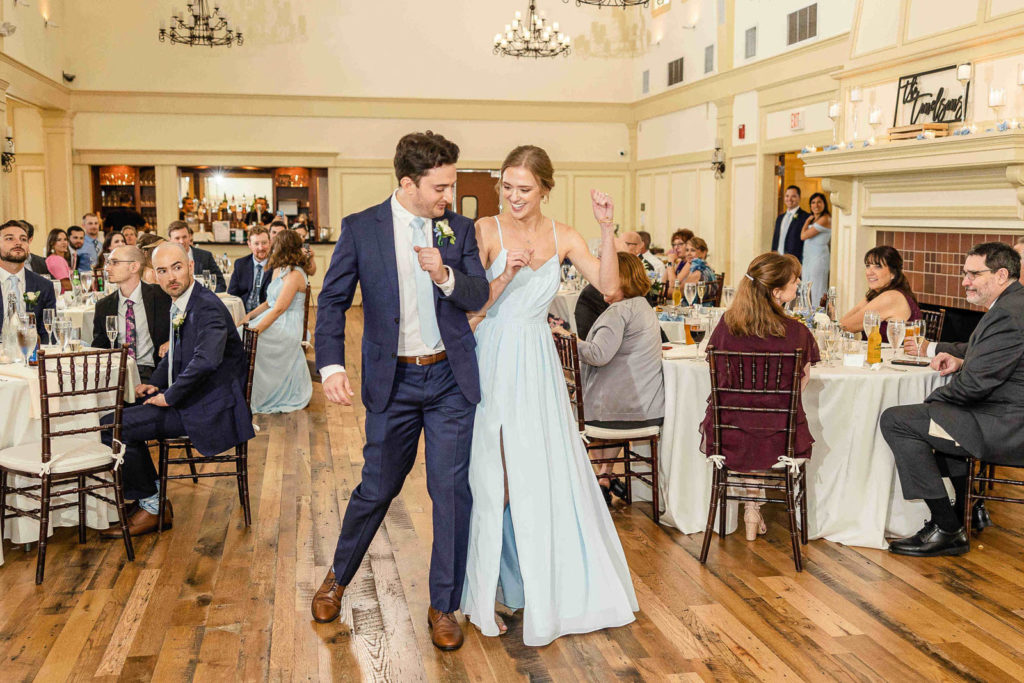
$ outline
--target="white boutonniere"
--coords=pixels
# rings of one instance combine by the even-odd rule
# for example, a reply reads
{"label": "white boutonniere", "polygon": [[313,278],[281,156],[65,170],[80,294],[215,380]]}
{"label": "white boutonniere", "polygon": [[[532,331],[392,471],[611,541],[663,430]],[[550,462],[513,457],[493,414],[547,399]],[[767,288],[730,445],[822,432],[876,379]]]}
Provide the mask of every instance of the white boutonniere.
{"label": "white boutonniere", "polygon": [[454,231],[450,227],[447,219],[442,219],[444,220],[437,221],[434,226],[434,234],[437,246],[450,245],[455,244],[456,238]]}
{"label": "white boutonniere", "polygon": [[23,300],[26,306],[30,308],[35,307],[40,295],[39,291],[34,291],[32,292],[25,292],[23,295]]}
{"label": "white boutonniere", "polygon": [[185,322],[186,314],[183,312],[175,316],[172,321],[172,326],[175,331],[178,332]]}

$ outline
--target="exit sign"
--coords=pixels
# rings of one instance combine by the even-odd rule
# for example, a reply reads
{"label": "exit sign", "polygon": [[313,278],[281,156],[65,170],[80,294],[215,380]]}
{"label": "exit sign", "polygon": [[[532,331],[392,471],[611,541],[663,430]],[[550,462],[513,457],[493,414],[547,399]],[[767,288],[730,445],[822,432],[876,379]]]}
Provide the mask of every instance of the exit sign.
{"label": "exit sign", "polygon": [[804,130],[805,124],[805,110],[801,109],[790,113],[789,127],[791,131],[799,131]]}

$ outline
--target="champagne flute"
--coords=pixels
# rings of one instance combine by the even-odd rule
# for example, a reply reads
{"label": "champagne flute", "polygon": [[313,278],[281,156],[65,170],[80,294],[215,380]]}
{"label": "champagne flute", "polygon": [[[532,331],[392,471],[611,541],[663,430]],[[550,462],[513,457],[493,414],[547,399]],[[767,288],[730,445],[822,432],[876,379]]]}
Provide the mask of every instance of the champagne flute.
{"label": "champagne flute", "polygon": [[888,340],[894,352],[894,358],[898,355],[902,345],[906,332],[906,321],[902,319],[889,319],[887,326],[887,334]]}
{"label": "champagne flute", "polygon": [[879,325],[880,321],[878,312],[873,311],[868,311],[864,313],[862,324],[865,337],[866,338],[870,335],[873,328]]}
{"label": "champagne flute", "polygon": [[34,314],[30,313],[20,317],[20,324],[17,331],[17,335],[18,345],[22,354],[24,366],[28,368],[31,355],[37,341],[37,334],[36,323]]}
{"label": "champagne flute", "polygon": [[69,332],[71,325],[71,320],[62,319],[55,322],[55,328],[57,340],[60,346],[60,352],[62,353],[66,351]]}
{"label": "champagne flute", "polygon": [[922,319],[915,322],[917,323],[914,335],[914,340],[917,347],[917,354],[919,357],[924,355],[924,351],[923,346],[926,340],[927,325],[925,320]]}
{"label": "champagne flute", "polygon": [[703,299],[706,292],[707,287],[707,283],[702,279],[696,283],[696,289],[699,305],[703,307]]}
{"label": "champagne flute", "polygon": [[116,343],[119,331],[118,328],[119,317],[116,315],[107,315],[105,321],[105,327],[106,333],[110,342],[110,348],[116,348]]}
{"label": "champagne flute", "polygon": [[696,284],[692,282],[687,282],[684,286],[683,292],[687,302],[688,306],[692,308],[692,303],[696,296]]}
{"label": "champagne flute", "polygon": [[47,342],[48,344],[52,343],[52,330],[54,322],[54,317],[56,312],[55,309],[49,308],[43,310],[43,320],[44,328],[47,334]]}

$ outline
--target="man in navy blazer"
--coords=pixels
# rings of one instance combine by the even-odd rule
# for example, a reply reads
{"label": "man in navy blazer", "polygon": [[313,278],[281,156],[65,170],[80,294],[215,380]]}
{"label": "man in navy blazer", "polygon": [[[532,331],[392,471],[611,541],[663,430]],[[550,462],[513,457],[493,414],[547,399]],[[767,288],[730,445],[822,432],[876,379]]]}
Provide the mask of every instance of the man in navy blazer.
{"label": "man in navy blazer", "polygon": [[[121,439],[127,448],[122,468],[126,499],[137,500],[140,507],[129,516],[129,531],[134,536],[156,530],[158,502],[157,474],[145,442],[149,440],[187,435],[201,455],[216,455],[254,437],[250,408],[245,398],[247,363],[242,343],[229,312],[217,295],[193,280],[187,253],[180,245],[166,242],[153,251],[152,260],[158,283],[173,301],[170,311],[171,337],[169,351],[159,362],[148,384],[140,384],[135,391],[139,398],[148,397],[143,404],[123,409]],[[121,538],[120,529],[111,529],[101,535],[105,538]],[[165,529],[173,515],[168,501],[164,523]],[[104,442],[109,444],[111,432],[103,432]],[[106,423],[112,420],[112,415],[106,415],[100,420]]]}
{"label": "man in navy blazer", "polygon": [[801,191],[799,187],[792,185],[786,188],[783,198],[786,211],[776,218],[772,242],[771,251],[777,251],[781,254],[792,254],[802,262],[803,249],[804,243],[800,236],[805,223],[810,214],[800,207]]}
{"label": "man in navy blazer", "polygon": [[[29,237],[26,228],[13,220],[0,227],[0,291],[2,298],[0,305],[0,329],[2,329],[5,318],[9,294],[13,291],[20,313],[34,313],[40,343],[45,343],[46,337],[43,317],[43,310],[56,307],[56,296],[51,281],[25,268],[26,261],[29,257]],[[29,294],[29,299],[35,298],[34,304],[26,300],[25,294]]]}
{"label": "man in navy blazer", "polygon": [[212,253],[194,246],[192,237],[193,233],[191,227],[184,221],[174,221],[168,225],[168,237],[170,241],[177,243],[187,250],[189,259],[193,264],[193,274],[201,274],[205,271],[209,271],[217,280],[216,290],[217,293],[225,292],[227,287],[222,273]]}
{"label": "man in navy blazer", "polygon": [[[266,301],[268,287],[272,279],[272,273],[266,271],[271,245],[268,229],[262,225],[250,228],[247,241],[252,256],[241,257],[235,261],[227,292],[242,299],[247,313]],[[255,289],[258,275],[259,287]]]}
{"label": "man in navy blazer", "polygon": [[449,210],[455,181],[459,148],[442,136],[430,132],[405,135],[398,143],[394,163],[400,188],[382,204],[346,217],[318,301],[315,356],[328,400],[351,406],[352,389],[345,370],[345,317],[357,284],[361,285],[363,314],[362,357],[362,398],[366,411],[363,477],[348,503],[333,565],[310,606],[315,621],[328,622],[339,617],[342,592],[352,579],[391,502],[414,463],[421,430],[425,432],[425,453],[428,487],[433,503],[433,545],[429,578],[431,604],[427,616],[435,646],[450,651],[462,646],[462,632],[453,613],[459,608],[465,573],[471,499],[468,470],[473,421],[480,390],[474,338],[466,313],[484,307],[490,290],[479,255],[472,221]]}

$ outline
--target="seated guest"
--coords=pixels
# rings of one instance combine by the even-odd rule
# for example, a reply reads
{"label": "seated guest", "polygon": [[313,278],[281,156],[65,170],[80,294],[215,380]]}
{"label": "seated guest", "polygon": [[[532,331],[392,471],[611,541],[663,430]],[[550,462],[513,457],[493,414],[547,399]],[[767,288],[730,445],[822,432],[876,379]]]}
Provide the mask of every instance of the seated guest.
{"label": "seated guest", "polygon": [[260,197],[255,200],[256,205],[256,209],[247,212],[245,221],[247,225],[266,225],[272,222],[274,218],[274,214],[268,211],[268,202],[266,198]]}
{"label": "seated guest", "polygon": [[[1021,257],[1010,246],[997,241],[979,244],[969,251],[963,267],[965,295],[969,303],[987,309],[966,344],[938,343],[931,367],[952,379],[934,390],[922,404],[894,406],[881,413],[880,431],[892,450],[905,500],[924,499],[932,517],[916,535],[890,542],[890,553],[923,557],[966,554],[970,543],[963,527],[967,481],[966,461],[953,456],[972,456],[984,462],[1024,466],[1024,432],[1021,428],[1021,417],[1024,413],[1024,286],[1018,281],[1021,275]],[[942,477],[950,477],[955,494],[956,508],[951,504]]]}
{"label": "seated guest", "polygon": [[600,291],[593,284],[588,284],[580,293],[575,306],[574,315],[578,335],[582,339],[586,339],[592,327],[598,318],[609,306]]}
{"label": "seated guest", "polygon": [[247,243],[252,255],[241,257],[235,261],[227,292],[243,300],[246,312],[250,312],[266,300],[268,287],[271,280],[271,273],[266,270],[271,247],[269,232],[265,227],[259,225],[249,229]]}
{"label": "seated guest", "polygon": [[68,237],[70,248],[72,250],[71,263],[72,272],[80,266],[78,253],[84,245],[85,239],[85,233],[81,226],[73,225],[67,228],[66,232]]}
{"label": "seated guest", "polygon": [[[790,353],[799,348],[805,351],[801,386],[806,387],[810,365],[820,360],[819,350],[812,334],[804,324],[788,316],[782,307],[795,298],[802,267],[794,256],[769,252],[754,258],[740,282],[734,300],[711,335],[708,345],[724,351]],[[729,469],[740,472],[770,469],[778,464],[778,457],[786,453],[786,415],[765,413],[726,414],[721,419],[735,428],[722,430],[722,449]],[[810,458],[813,441],[802,405],[798,409],[794,458]],[[744,518],[747,540],[755,540],[757,535],[766,533],[767,529],[756,502],[745,502]],[[710,403],[701,426],[702,440],[701,450],[707,454],[712,440],[713,418]],[[737,363],[721,366],[722,380],[730,386],[740,386]],[[764,396],[747,395],[750,407],[765,407]],[[782,372],[783,377],[792,378],[794,369],[790,366]],[[749,495],[759,495],[758,489],[746,489]],[[784,379],[780,389],[789,390]]]}
{"label": "seated guest", "polygon": [[287,225],[284,221],[284,219],[274,219],[269,226],[271,244],[276,237],[276,236],[283,231],[288,229]]}
{"label": "seated guest", "polygon": [[126,225],[121,228],[121,233],[127,246],[137,246],[138,234],[137,228],[131,225]]}
{"label": "seated guest", "polygon": [[171,299],[159,286],[141,282],[141,273],[146,261],[146,255],[136,247],[124,246],[114,250],[106,261],[106,282],[118,285],[118,291],[104,297],[96,303],[93,321],[93,333],[92,346],[96,348],[112,348],[106,329],[107,316],[118,316],[118,328],[117,345],[128,345],[130,356],[135,359],[142,382],[148,383],[159,361],[166,353],[169,342],[169,315]]}
{"label": "seated guest", "polygon": [[[589,330],[587,338],[578,342],[580,359],[583,364],[584,408],[587,424],[597,427],[620,429],[634,429],[663,424],[665,404],[661,349],[661,329],[655,313],[644,297],[651,286],[646,270],[636,255],[618,252],[619,286],[613,294],[603,296],[608,306]],[[610,463],[599,468],[598,479],[607,503],[612,493],[621,498],[626,496],[625,483],[612,476]],[[590,452],[597,459],[614,457],[620,449],[599,449]]]}
{"label": "seated guest", "polygon": [[303,243],[303,251],[307,258],[307,264],[305,267],[306,274],[311,277],[315,275],[317,271],[316,262],[311,248],[308,243],[309,237],[309,232],[306,223],[295,223],[292,228],[300,237]]}
{"label": "seated guest", "polygon": [[[128,407],[123,411],[121,439],[125,445],[125,458],[122,468],[125,498],[138,501],[138,507],[128,520],[129,532],[135,536],[156,531],[158,518],[158,476],[146,444],[150,440],[187,435],[198,453],[208,456],[216,455],[254,437],[250,411],[245,399],[247,364],[242,343],[236,331],[229,311],[216,295],[194,281],[185,247],[167,242],[153,252],[153,262],[160,286],[172,299],[170,311],[171,338],[168,353],[159,362],[149,382],[136,387],[137,398],[146,398],[143,404]],[[114,528],[100,534],[104,538],[121,538],[120,529]],[[168,499],[164,522],[165,527],[172,521],[173,512]],[[106,430],[101,438],[110,446],[112,434]],[[100,420],[108,425],[114,416],[109,413]]]}
{"label": "seated guest", "polygon": [[142,281],[148,284],[157,284],[156,276],[152,266],[151,255],[153,250],[160,244],[166,241],[158,235],[146,232],[139,237],[137,245],[143,252],[146,258],[141,277]]}
{"label": "seated guest", "polygon": [[27,229],[16,221],[9,221],[0,227],[0,292],[2,296],[0,303],[0,330],[3,325],[8,303],[12,299],[20,314],[34,313],[39,339],[46,339],[43,311],[48,308],[56,308],[56,296],[50,280],[24,268],[29,254],[29,242]]}
{"label": "seated guest", "polygon": [[45,265],[50,277],[62,283],[62,292],[70,291],[71,287],[72,267],[72,252],[69,245],[67,233],[60,229],[52,229],[49,234],[47,240]]}
{"label": "seated guest", "polygon": [[[1024,259],[1024,236],[1021,237],[1018,237],[1013,247],[1014,250]],[[1021,281],[1024,285],[1024,269],[1022,269]]]}
{"label": "seated guest", "polygon": [[302,409],[308,404],[312,394],[312,385],[305,353],[302,347],[306,277],[302,269],[306,260],[299,235],[289,229],[278,236],[269,257],[269,275],[273,273],[273,280],[268,288],[266,301],[250,312],[243,320],[260,334],[252,390],[252,408],[254,413],[284,413]]}
{"label": "seated guest", "polygon": [[[44,258],[30,251],[29,258],[25,264],[26,269],[41,275],[46,275],[48,271]],[[28,232],[30,245],[34,237],[34,226],[26,220],[15,220]]]}
{"label": "seated guest", "polygon": [[922,315],[915,296],[903,271],[903,260],[899,251],[890,246],[878,246],[868,251],[864,257],[865,273],[869,289],[865,297],[839,321],[841,325],[847,331],[863,333],[863,320],[865,311],[877,312],[881,321],[880,332],[883,340],[887,339],[887,321],[891,319],[901,319],[907,321],[922,319]]}
{"label": "seated guest", "polygon": [[187,250],[189,259],[193,264],[194,274],[198,275],[208,271],[214,275],[217,281],[216,292],[226,292],[226,284],[222,273],[216,262],[214,255],[210,252],[194,246],[192,240],[193,233],[191,227],[183,221],[174,221],[168,227],[168,237],[170,241],[177,243]]}
{"label": "seated guest", "polygon": [[93,272],[96,277],[102,277],[106,261],[112,251],[117,248],[125,246],[125,241],[123,236],[118,232],[109,232],[104,239],[101,253],[93,265]]}
{"label": "seated guest", "polygon": [[179,221],[184,221],[189,214],[194,214],[196,209],[194,197],[187,196],[182,199],[182,206],[179,212]]}
{"label": "seated guest", "polygon": [[681,269],[685,261],[686,244],[694,237],[694,233],[690,230],[686,229],[682,229],[673,233],[670,242],[671,250],[669,254],[670,258],[670,265],[666,270],[664,274],[663,281],[670,284],[673,280],[669,277],[676,275]]}
{"label": "seated guest", "polygon": [[666,265],[658,256],[654,254],[651,245],[652,239],[650,233],[645,231],[639,231],[638,234],[643,244],[643,251],[639,255],[644,263],[645,268],[649,274],[653,272],[658,280],[662,279],[666,269]]}
{"label": "seated guest", "polygon": [[[670,268],[667,272],[670,280],[669,287],[666,291],[671,292],[675,288],[682,288],[686,283],[709,282],[714,282],[716,277],[714,271],[707,263],[708,245],[704,240],[698,237],[693,237],[685,243],[683,260],[677,264],[677,269],[673,272]],[[712,305],[709,299],[704,305]]]}

